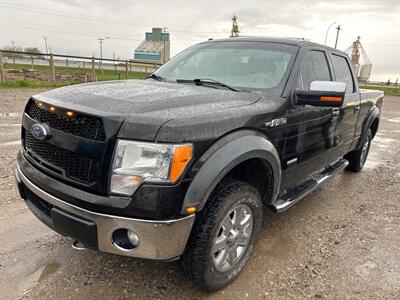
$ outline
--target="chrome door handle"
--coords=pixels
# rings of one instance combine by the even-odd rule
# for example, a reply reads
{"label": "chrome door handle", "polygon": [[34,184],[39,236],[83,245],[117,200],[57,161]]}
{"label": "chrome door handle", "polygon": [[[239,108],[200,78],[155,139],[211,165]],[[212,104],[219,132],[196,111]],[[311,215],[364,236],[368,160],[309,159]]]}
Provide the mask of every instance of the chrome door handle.
{"label": "chrome door handle", "polygon": [[332,115],[334,116],[338,116],[340,113],[340,109],[338,108],[333,108],[332,111]]}

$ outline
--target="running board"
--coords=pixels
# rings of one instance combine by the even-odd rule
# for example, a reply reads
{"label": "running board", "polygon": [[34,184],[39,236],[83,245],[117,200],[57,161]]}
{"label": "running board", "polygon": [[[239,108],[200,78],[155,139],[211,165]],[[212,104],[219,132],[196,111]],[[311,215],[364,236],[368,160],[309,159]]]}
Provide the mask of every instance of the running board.
{"label": "running board", "polygon": [[317,188],[321,184],[332,178],[336,175],[342,172],[349,164],[347,160],[342,159],[327,168],[318,175],[312,179],[308,179],[298,186],[287,191],[287,193],[278,198],[272,206],[275,211],[279,213],[284,211],[302,199]]}

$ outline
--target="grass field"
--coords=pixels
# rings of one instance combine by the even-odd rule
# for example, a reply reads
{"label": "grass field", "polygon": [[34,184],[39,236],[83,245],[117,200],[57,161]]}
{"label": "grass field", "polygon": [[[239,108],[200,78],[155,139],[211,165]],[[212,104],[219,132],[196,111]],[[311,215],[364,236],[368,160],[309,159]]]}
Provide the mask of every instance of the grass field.
{"label": "grass field", "polygon": [[387,95],[400,96],[400,87],[388,86],[382,86],[370,85],[366,85],[366,86],[361,84],[360,87],[360,88],[367,89],[372,89],[384,91],[385,95]]}
{"label": "grass field", "polygon": [[77,84],[80,82],[66,81],[61,81],[53,83],[51,82],[47,82],[35,80],[14,80],[12,81],[8,81],[4,83],[0,83],[0,89],[3,88],[53,88],[65,86],[68,85]]}
{"label": "grass field", "polygon": [[[0,88],[15,88],[28,87],[33,88],[38,87],[58,87],[66,85],[76,84],[77,82],[66,81],[54,83],[30,80],[17,80],[15,81],[9,81],[0,85]],[[114,80],[125,79],[125,68],[120,66],[118,70],[110,70],[106,69],[102,70],[95,70],[98,81]],[[400,96],[400,87],[369,85],[360,84],[360,88],[381,90],[385,92],[386,95]],[[91,74],[91,68],[83,68],[60,66],[55,66],[55,72],[67,74],[71,74],[75,73],[82,74]],[[32,65],[26,64],[5,64],[3,67],[13,69],[30,69]],[[128,79],[143,79],[148,75],[145,73],[131,71],[133,72],[128,72]],[[35,70],[44,73],[49,73],[50,71],[49,66],[43,65],[34,65]]]}
{"label": "grass field", "polygon": [[[13,88],[28,87],[33,88],[38,87],[58,87],[66,85],[76,84],[77,82],[66,81],[53,83],[34,80],[15,80],[0,84],[0,88]],[[125,79],[125,70],[123,67],[119,67],[120,69],[114,70],[110,70],[106,69],[102,70],[95,70],[98,81],[114,80]],[[55,66],[55,72],[66,74],[84,74],[91,75],[91,68],[83,68],[60,66]],[[4,66],[5,68],[16,69],[20,70],[23,69],[31,69],[31,65],[23,64],[5,64]],[[141,72],[135,72],[131,71],[133,72],[128,72],[128,79],[141,79],[145,78],[148,74]],[[50,71],[49,66],[41,65],[34,65],[34,69],[42,73],[49,73]]]}

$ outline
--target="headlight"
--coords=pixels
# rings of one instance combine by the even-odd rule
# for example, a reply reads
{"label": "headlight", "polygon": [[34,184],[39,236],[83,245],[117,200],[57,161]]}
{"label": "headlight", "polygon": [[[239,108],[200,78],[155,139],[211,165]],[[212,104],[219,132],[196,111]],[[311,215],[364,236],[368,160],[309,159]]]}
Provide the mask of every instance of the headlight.
{"label": "headlight", "polygon": [[112,193],[128,195],[132,195],[137,188],[143,181],[152,182],[168,182],[173,183],[179,178],[192,158],[192,145],[188,144],[176,145],[138,142],[123,140],[118,140],[115,152],[113,166],[110,189]]}

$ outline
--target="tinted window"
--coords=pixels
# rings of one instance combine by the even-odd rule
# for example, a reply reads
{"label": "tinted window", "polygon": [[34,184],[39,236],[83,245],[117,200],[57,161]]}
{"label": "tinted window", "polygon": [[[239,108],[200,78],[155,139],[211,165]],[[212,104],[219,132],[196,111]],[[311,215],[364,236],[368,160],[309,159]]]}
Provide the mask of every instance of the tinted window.
{"label": "tinted window", "polygon": [[336,77],[336,81],[343,82],[347,83],[346,84],[346,93],[349,94],[353,93],[354,89],[352,76],[351,73],[350,68],[346,59],[343,57],[335,55],[332,55],[333,63],[335,71]]}
{"label": "tinted window", "polygon": [[306,55],[303,61],[300,71],[300,86],[304,89],[309,89],[311,82],[316,81],[331,81],[331,77],[326,57],[324,52],[318,51],[309,51]]}

